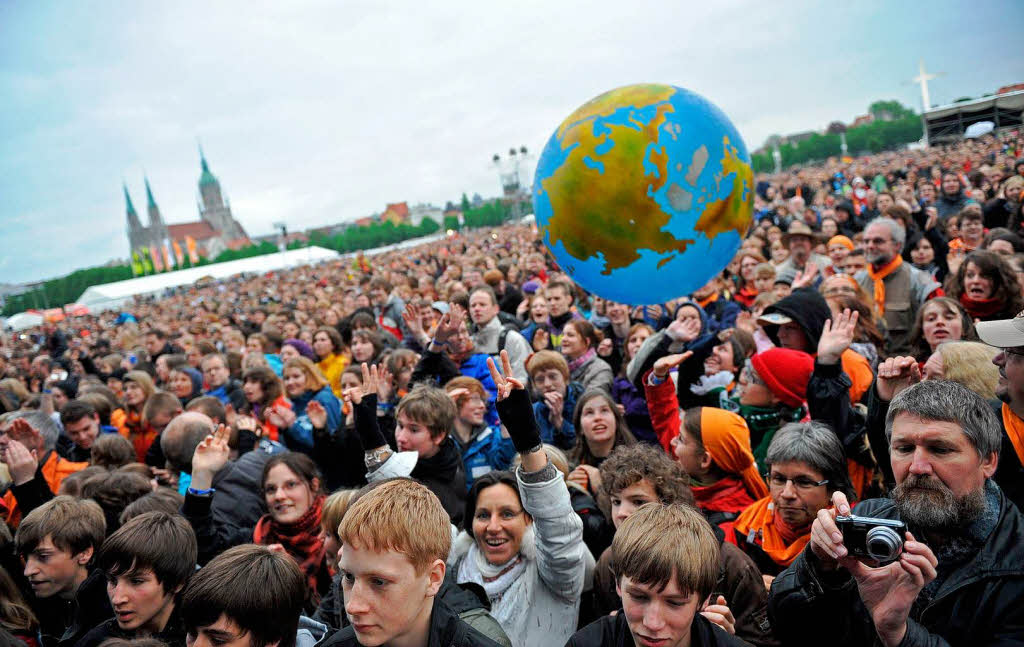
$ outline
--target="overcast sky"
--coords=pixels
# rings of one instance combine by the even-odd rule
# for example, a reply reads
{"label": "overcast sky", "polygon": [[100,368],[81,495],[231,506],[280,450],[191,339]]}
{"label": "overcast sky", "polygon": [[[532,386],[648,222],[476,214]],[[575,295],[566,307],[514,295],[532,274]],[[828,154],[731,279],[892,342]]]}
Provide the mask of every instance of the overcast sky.
{"label": "overcast sky", "polygon": [[1001,85],[1024,81],[1024,59],[1020,46],[1024,9],[1019,1],[971,3],[972,16],[964,16],[964,2],[886,3],[563,1],[478,2],[296,1],[274,3],[177,1],[173,2],[0,2],[0,283],[46,278],[128,256],[122,179],[127,182],[137,209],[144,215],[146,173],[167,223],[197,221],[198,137],[238,219],[251,235],[270,233],[272,221],[285,221],[292,230],[336,223],[381,211],[387,202],[456,202],[463,192],[494,196],[501,190],[490,156],[522,144],[538,154],[555,127],[579,104],[608,89],[635,82],[668,82],[703,94],[728,114],[752,150],[768,136],[824,127],[831,120],[851,121],[875,99],[897,99],[920,110],[918,86],[907,84],[922,57],[929,70],[946,74],[929,85],[933,104],[993,91]]}

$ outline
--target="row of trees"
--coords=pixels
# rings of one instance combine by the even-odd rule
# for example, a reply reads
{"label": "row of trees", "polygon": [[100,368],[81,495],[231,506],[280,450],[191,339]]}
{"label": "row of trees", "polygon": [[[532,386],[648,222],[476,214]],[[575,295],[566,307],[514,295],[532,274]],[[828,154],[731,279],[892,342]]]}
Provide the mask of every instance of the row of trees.
{"label": "row of trees", "polygon": [[[377,222],[362,226],[353,226],[334,236],[326,236],[314,233],[310,238],[308,245],[325,247],[343,253],[375,248],[433,234],[441,229],[457,231],[464,227],[471,228],[500,225],[509,218],[510,209],[499,200],[487,202],[476,208],[470,207],[468,200],[463,194],[463,218],[461,223],[456,216],[446,216],[441,225],[427,217],[417,227],[407,223]],[[81,269],[63,277],[50,280],[33,290],[6,298],[2,312],[5,317],[26,310],[59,307],[77,300],[88,287],[133,278],[132,267],[128,264]],[[195,267],[278,252],[278,247],[273,243],[265,241],[237,250],[226,250],[213,259],[201,258]],[[186,254],[184,266],[171,268],[167,271],[193,267]],[[292,249],[307,246],[299,241],[293,241],[287,248]]]}
{"label": "row of trees", "polygon": [[[823,134],[815,133],[808,138],[793,144],[784,143],[779,145],[782,166],[786,167],[822,160],[841,154],[841,133],[845,132],[848,151],[852,154],[871,153],[895,149],[905,144],[920,140],[924,133],[920,116],[897,101],[878,101],[869,106],[869,112],[875,119],[870,123],[847,129],[841,122],[833,122]],[[768,151],[751,156],[755,172],[772,172],[775,166],[770,145]],[[777,137],[769,137],[769,145]]]}

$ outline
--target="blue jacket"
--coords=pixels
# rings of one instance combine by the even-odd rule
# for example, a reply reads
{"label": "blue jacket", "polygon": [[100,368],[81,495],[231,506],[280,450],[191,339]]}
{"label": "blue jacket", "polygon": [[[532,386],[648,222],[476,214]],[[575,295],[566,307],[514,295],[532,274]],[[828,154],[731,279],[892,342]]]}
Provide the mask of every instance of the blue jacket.
{"label": "blue jacket", "polygon": [[[458,368],[461,375],[475,378],[481,382],[487,394],[487,411],[485,415],[485,421],[490,425],[498,425],[499,421],[495,405],[496,401],[497,388],[487,366],[487,359],[489,355],[482,353],[476,353],[469,356]],[[470,475],[467,469],[467,480]]]}
{"label": "blue jacket", "polygon": [[467,492],[472,485],[474,479],[493,470],[508,470],[516,454],[515,446],[510,438],[503,438],[499,426],[486,426],[478,429],[467,445],[461,444],[455,434],[451,434],[456,441],[461,451],[465,470],[466,486]]}
{"label": "blue jacket", "polygon": [[310,401],[317,400],[327,412],[327,429],[332,435],[342,421],[341,404],[328,385],[317,392],[309,390],[295,398],[291,399],[293,411],[296,415],[296,421],[284,433],[285,444],[289,449],[300,451],[308,454],[312,452],[314,446],[313,427],[306,412],[306,408]]}
{"label": "blue jacket", "polygon": [[566,451],[576,446],[576,434],[573,424],[573,416],[577,401],[583,392],[583,386],[577,382],[569,382],[563,405],[562,425],[560,429],[555,429],[549,419],[550,410],[546,403],[541,399],[533,403],[535,417],[539,426],[542,441],[547,444],[552,444]]}

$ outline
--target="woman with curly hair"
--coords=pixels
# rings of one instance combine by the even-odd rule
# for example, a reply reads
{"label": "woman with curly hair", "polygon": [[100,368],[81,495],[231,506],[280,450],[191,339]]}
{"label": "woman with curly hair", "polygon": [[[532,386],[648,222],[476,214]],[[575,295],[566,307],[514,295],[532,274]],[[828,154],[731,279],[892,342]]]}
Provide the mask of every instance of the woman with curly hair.
{"label": "woman with curly hair", "polygon": [[1024,309],[1024,300],[1014,271],[1004,258],[992,252],[979,250],[970,253],[961,265],[954,276],[947,280],[947,291],[951,297],[958,300],[974,320],[987,321],[1013,318]]}

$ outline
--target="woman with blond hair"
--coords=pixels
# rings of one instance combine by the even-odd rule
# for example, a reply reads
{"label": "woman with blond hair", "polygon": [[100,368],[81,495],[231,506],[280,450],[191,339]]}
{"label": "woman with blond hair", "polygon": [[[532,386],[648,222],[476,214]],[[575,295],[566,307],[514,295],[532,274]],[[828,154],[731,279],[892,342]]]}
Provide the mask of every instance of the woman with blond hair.
{"label": "woman with blond hair", "polygon": [[999,353],[999,349],[980,342],[964,341],[951,341],[940,344],[924,364],[922,372],[924,379],[944,379],[958,382],[984,398],[991,399],[997,397],[995,392],[999,379],[999,369],[991,362],[995,355]]}
{"label": "woman with blond hair", "polygon": [[285,393],[292,405],[291,409],[274,408],[267,413],[268,420],[283,432],[285,445],[291,449],[308,453],[312,452],[314,445],[314,429],[325,429],[330,433],[336,429],[342,419],[340,401],[334,395],[328,382],[318,367],[308,359],[300,356],[287,361],[283,368]]}
{"label": "woman with blond hair", "polygon": [[124,422],[128,432],[127,437],[133,444],[139,462],[145,462],[146,454],[150,446],[159,434],[151,428],[143,413],[147,400],[157,391],[151,376],[144,371],[134,370],[126,373],[123,379],[125,408],[126,417]]}

